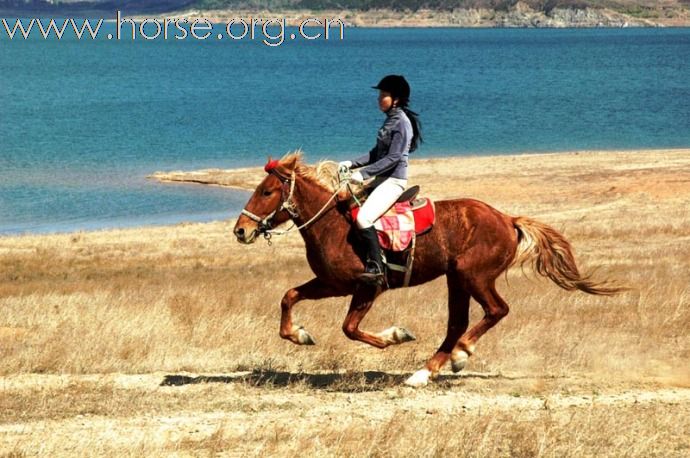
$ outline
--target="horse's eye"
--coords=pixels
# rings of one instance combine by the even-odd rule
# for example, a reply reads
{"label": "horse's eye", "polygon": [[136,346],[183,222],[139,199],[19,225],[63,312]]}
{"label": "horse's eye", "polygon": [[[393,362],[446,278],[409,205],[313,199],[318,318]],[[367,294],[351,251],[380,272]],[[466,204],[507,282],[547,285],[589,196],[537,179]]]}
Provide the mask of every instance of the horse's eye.
{"label": "horse's eye", "polygon": [[263,190],[263,196],[270,196],[272,193],[272,191],[268,190]]}

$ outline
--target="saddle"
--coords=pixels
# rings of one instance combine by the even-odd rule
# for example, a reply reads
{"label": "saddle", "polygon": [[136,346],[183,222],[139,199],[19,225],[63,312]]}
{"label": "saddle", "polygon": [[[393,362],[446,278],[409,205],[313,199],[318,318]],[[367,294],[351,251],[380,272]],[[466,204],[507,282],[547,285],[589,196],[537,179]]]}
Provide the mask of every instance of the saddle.
{"label": "saddle", "polygon": [[[393,251],[402,251],[407,248],[407,244],[391,244],[391,236],[396,236],[391,231],[408,230],[412,232],[412,224],[416,235],[421,235],[431,230],[435,221],[435,210],[432,200],[425,197],[417,198],[420,187],[416,185],[405,190],[398,199],[380,218],[375,221],[375,226],[377,230],[382,248]],[[351,221],[354,223],[361,207],[355,205],[349,209]],[[359,199],[360,203],[366,201],[366,197]],[[397,225],[394,217],[398,220]]]}
{"label": "saddle", "polygon": [[420,189],[420,185],[414,185],[414,186],[407,188],[400,196],[397,200],[396,203],[403,202],[409,202],[415,199],[418,194]]}
{"label": "saddle", "polygon": [[[383,259],[388,269],[405,274],[401,286],[408,286],[411,274],[414,257],[414,250],[417,235],[421,235],[431,230],[435,221],[435,209],[432,200],[425,197],[417,198],[420,188],[417,184],[405,190],[394,204],[379,218],[374,223],[382,250]],[[355,206],[350,208],[349,214],[352,222],[356,219],[361,206]]]}

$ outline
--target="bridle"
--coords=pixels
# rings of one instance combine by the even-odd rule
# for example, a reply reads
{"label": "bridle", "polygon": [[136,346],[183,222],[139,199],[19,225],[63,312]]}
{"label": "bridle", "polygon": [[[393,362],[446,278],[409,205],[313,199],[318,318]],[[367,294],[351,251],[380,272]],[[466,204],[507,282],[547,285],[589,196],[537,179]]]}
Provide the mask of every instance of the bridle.
{"label": "bridle", "polygon": [[[338,188],[324,205],[310,220],[299,226],[294,225],[294,219],[298,218],[297,206],[292,199],[294,193],[295,183],[295,171],[293,170],[290,177],[286,177],[275,168],[277,164],[277,161],[271,161],[264,167],[265,171],[277,177],[281,182],[281,205],[263,218],[260,217],[245,209],[241,210],[241,214],[246,216],[258,224],[258,233],[262,234],[270,246],[272,235],[283,235],[304,228],[319,218],[324,212],[334,198],[338,195],[342,188],[349,181],[340,181]],[[286,230],[277,230],[273,229],[274,218],[280,211],[286,211],[293,220],[293,225]],[[286,185],[289,181],[289,193],[285,198]]]}
{"label": "bridle", "polygon": [[[285,211],[289,214],[291,218],[296,218],[299,216],[296,210],[296,206],[292,199],[294,193],[295,181],[295,173],[293,170],[289,178],[280,173],[273,167],[268,168],[271,163],[270,161],[265,168],[267,172],[277,177],[281,182],[281,202],[279,207],[263,218],[262,218],[244,208],[240,213],[245,216],[258,223],[258,232],[264,235],[265,239],[270,239],[270,235],[273,231],[274,218],[280,211]],[[289,194],[285,198],[286,184],[289,182]]]}

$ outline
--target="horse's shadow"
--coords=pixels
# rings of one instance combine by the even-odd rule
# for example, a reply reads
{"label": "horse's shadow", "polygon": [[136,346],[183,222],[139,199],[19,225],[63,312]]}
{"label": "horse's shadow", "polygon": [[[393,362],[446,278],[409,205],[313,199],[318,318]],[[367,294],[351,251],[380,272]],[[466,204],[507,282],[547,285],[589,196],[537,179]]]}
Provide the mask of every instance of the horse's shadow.
{"label": "horse's shadow", "polygon": [[[179,386],[210,383],[241,383],[256,387],[286,387],[301,384],[314,389],[339,392],[357,392],[378,391],[389,388],[405,386],[403,382],[412,374],[393,374],[380,371],[370,371],[343,373],[312,373],[300,372],[296,373],[270,370],[255,370],[250,373],[235,375],[211,375],[191,376],[174,374],[166,375],[161,383],[161,386]],[[460,380],[468,378],[494,378],[502,376],[493,374],[476,374],[450,375],[441,374],[434,381],[434,385],[440,387],[448,387],[452,385],[457,385]]]}

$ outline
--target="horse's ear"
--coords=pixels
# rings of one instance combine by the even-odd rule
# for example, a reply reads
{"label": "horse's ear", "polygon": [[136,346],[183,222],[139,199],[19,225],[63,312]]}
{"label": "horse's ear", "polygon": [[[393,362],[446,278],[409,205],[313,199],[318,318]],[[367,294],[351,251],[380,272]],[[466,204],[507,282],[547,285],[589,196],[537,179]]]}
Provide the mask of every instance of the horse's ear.
{"label": "horse's ear", "polygon": [[295,169],[297,161],[297,155],[290,155],[282,164],[285,168],[291,172]]}

